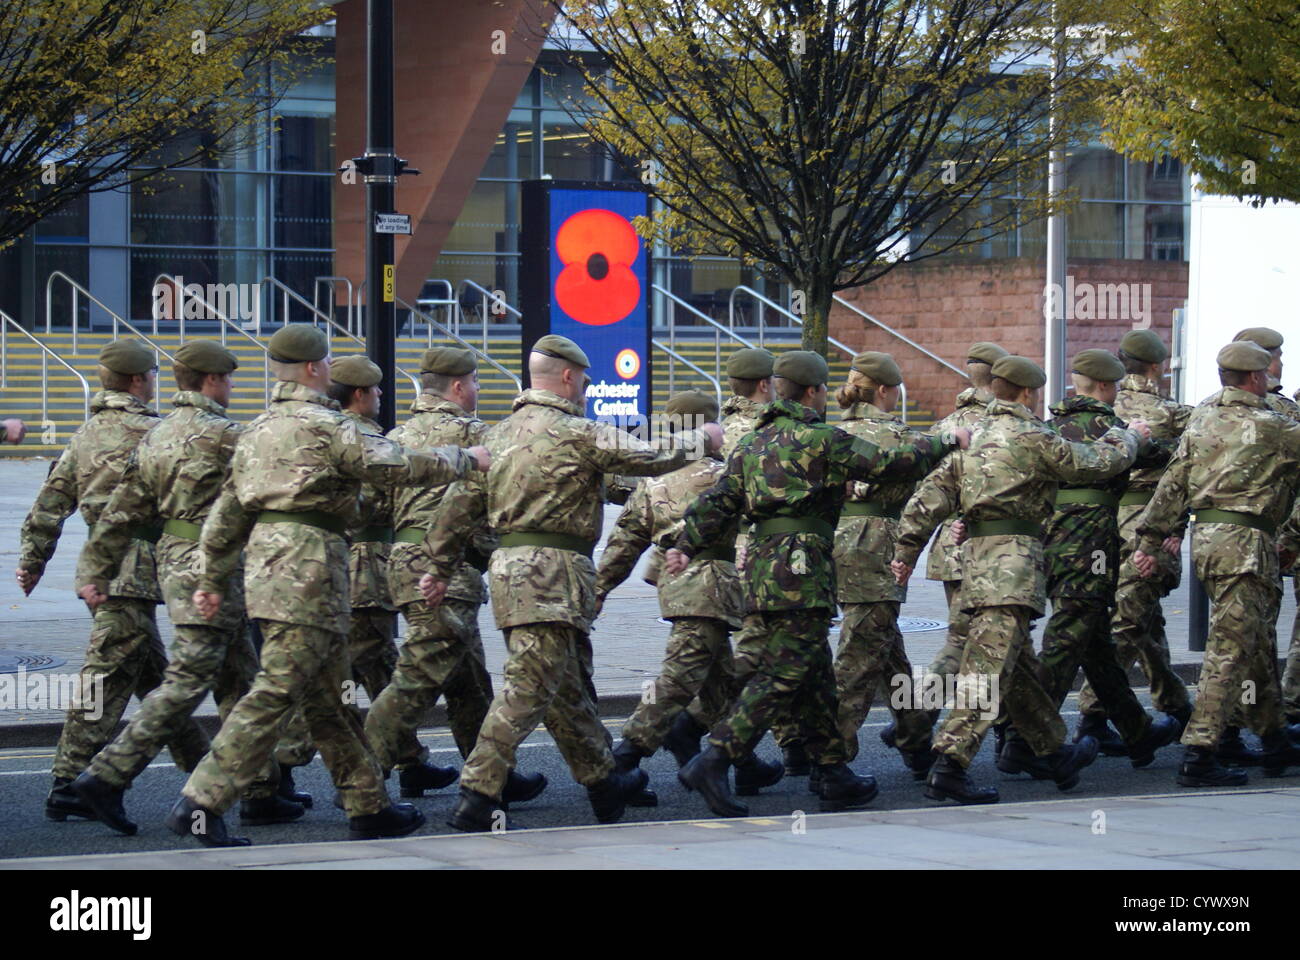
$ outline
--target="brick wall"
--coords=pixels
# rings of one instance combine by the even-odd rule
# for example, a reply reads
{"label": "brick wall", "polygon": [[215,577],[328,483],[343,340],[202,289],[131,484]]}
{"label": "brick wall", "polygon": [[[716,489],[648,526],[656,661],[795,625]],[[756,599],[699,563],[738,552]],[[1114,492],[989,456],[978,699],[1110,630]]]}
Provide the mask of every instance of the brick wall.
{"label": "brick wall", "polygon": [[[1042,259],[1017,259],[928,262],[901,266],[870,285],[844,291],[840,296],[963,370],[968,346],[974,341],[993,340],[1012,352],[1044,362],[1044,326],[1042,315],[1044,265]],[[952,409],[953,398],[966,382],[959,376],[836,303],[830,317],[830,335],[851,347],[891,352],[903,369],[910,400],[942,417]],[[1150,284],[1150,326],[1169,342],[1173,309],[1183,305],[1187,296],[1188,276],[1187,263],[1137,260],[1071,260],[1066,271],[1075,281],[1075,303],[1085,293],[1080,284]],[[1096,347],[1114,350],[1124,333],[1133,327],[1133,318],[1093,319],[1080,317],[1067,320],[1067,357],[1081,349]]]}

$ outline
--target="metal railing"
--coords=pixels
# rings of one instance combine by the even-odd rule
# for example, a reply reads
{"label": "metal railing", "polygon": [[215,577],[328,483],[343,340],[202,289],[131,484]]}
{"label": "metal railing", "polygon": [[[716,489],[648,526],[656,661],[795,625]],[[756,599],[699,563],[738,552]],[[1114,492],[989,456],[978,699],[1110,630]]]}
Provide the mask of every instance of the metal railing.
{"label": "metal railing", "polygon": [[463,291],[467,288],[474,290],[480,293],[482,300],[482,329],[483,353],[487,352],[489,348],[489,317],[491,313],[488,308],[489,301],[499,305],[504,308],[504,312],[511,314],[522,323],[522,313],[503,298],[488,290],[472,280],[465,278],[458,284],[453,295],[457,302],[457,316],[464,316],[459,306]]}
{"label": "metal railing", "polygon": [[347,277],[337,276],[316,276],[313,281],[313,309],[318,309],[320,288],[324,283],[329,292],[329,316],[334,319],[337,296],[337,290],[336,283],[341,282],[346,284],[346,291],[345,302],[347,309],[347,318],[346,327],[350,330],[356,330],[354,323],[353,300],[353,290],[351,281]]}
{"label": "metal railing", "polygon": [[[218,320],[221,344],[226,345],[226,330],[228,326],[241,336],[255,345],[263,354],[264,391],[265,401],[269,405],[270,393],[269,368],[269,349],[264,342],[244,329],[243,325],[231,319],[201,296],[193,298],[208,311],[209,316]],[[154,287],[162,280],[177,286],[177,278],[161,272],[155,279]],[[182,311],[179,317],[181,343],[185,343],[184,315]],[[257,325],[260,330],[260,304],[257,310]]]}
{"label": "metal railing", "polygon": [[83,406],[85,419],[89,420],[91,389],[85,377],[69,363],[58,355],[6,313],[0,310],[0,388],[8,388],[7,342],[9,330],[11,327],[41,350],[42,367],[41,376],[41,412],[43,425],[49,422],[49,378],[48,363],[51,358],[74,375],[81,385],[84,397]]}
{"label": "metal railing", "polygon": [[914,349],[944,366],[965,379],[969,379],[968,373],[923,347],[903,334],[895,330],[859,308],[837,295],[833,295],[833,301],[855,313]]}
{"label": "metal railing", "polygon": [[[436,327],[441,335],[472,351],[475,355],[514,382],[516,389],[522,391],[522,383],[520,378],[493,358],[486,351],[481,350],[448,329],[431,316],[412,306],[400,298],[396,298],[397,305],[423,320],[428,325],[428,346],[433,347],[433,332]],[[417,380],[416,393],[421,391]]]}
{"label": "metal railing", "polygon": [[[670,347],[657,339],[652,339],[651,343],[654,347],[667,354],[672,361],[680,362],[713,384],[719,409],[721,409],[723,402],[723,392],[718,378],[710,374],[684,356],[678,353]],[[672,367],[670,363],[670,394],[672,391]]]}
{"label": "metal railing", "polygon": [[[156,360],[159,354],[174,362],[174,357],[168,352],[97,298],[87,289],[64,272],[56,270],[52,272],[47,280],[46,295],[46,335],[52,332],[53,289],[55,281],[60,279],[66,282],[72,291],[71,318],[73,354],[79,353],[78,320],[79,296],[83,296],[110,316],[113,321],[113,338],[117,338],[119,334],[119,326],[124,327],[154,350]],[[155,315],[152,335],[158,336],[157,319]]]}
{"label": "metal railing", "polygon": [[[746,347],[753,347],[753,343],[714,320],[692,305],[657,283],[651,283],[651,289],[669,301],[668,322],[669,349],[664,350],[670,355],[669,374],[669,391],[673,393],[675,386],[675,359],[681,356],[676,353],[676,307],[681,306],[707,325],[714,328],[716,368],[720,373],[722,369],[721,352],[721,339],[724,335]],[[698,368],[688,362],[689,366],[698,371]]]}

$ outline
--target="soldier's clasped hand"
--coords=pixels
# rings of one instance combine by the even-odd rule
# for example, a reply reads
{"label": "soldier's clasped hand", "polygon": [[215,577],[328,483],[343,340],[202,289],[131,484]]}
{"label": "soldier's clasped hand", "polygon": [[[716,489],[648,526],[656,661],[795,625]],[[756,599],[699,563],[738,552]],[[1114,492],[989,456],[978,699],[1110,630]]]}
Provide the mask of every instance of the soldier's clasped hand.
{"label": "soldier's clasped hand", "polygon": [[705,433],[709,440],[709,454],[717,453],[722,447],[724,440],[724,435],[720,426],[714,422],[704,423],[700,430]]}
{"label": "soldier's clasped hand", "polygon": [[688,556],[675,548],[666,551],[663,569],[667,573],[674,576],[679,574],[686,569],[690,561]]}
{"label": "soldier's clasped hand", "polygon": [[212,620],[216,615],[221,602],[222,594],[200,590],[196,590],[192,596],[192,600],[203,617],[208,620]]}
{"label": "soldier's clasped hand", "polygon": [[103,594],[99,590],[94,584],[89,584],[78,590],[78,595],[85,601],[92,611],[93,611],[108,598]]}
{"label": "soldier's clasped hand", "polygon": [[967,428],[963,427],[959,427],[954,430],[954,436],[958,444],[959,449],[964,450],[969,448],[971,437],[971,431]]}
{"label": "soldier's clasped hand", "polygon": [[1155,557],[1140,550],[1136,550],[1133,556],[1134,563],[1142,577],[1147,578],[1151,577],[1156,572],[1157,566],[1157,561]]}
{"label": "soldier's clasped hand", "polygon": [[24,421],[20,419],[14,418],[0,421],[5,430],[5,441],[12,444],[20,444],[26,435],[26,427]]}
{"label": "soldier's clasped hand", "polygon": [[896,583],[900,586],[905,586],[910,578],[913,567],[898,560],[891,561],[891,569],[894,575]]}
{"label": "soldier's clasped hand", "polygon": [[1148,423],[1143,420],[1134,420],[1128,423],[1128,429],[1139,434],[1144,439],[1149,440],[1151,437],[1151,429]]}
{"label": "soldier's clasped hand", "polygon": [[431,607],[438,607],[442,602],[448,588],[448,582],[435,580],[432,574],[425,573],[419,581],[419,589],[427,604]]}
{"label": "soldier's clasped hand", "polygon": [[28,571],[20,567],[15,570],[16,579],[18,584],[23,591],[25,595],[30,595],[32,591],[41,579],[40,574]]}
{"label": "soldier's clasped hand", "polygon": [[491,464],[491,457],[490,453],[486,447],[481,445],[467,448],[467,451],[475,458],[477,470],[486,472],[489,468]]}

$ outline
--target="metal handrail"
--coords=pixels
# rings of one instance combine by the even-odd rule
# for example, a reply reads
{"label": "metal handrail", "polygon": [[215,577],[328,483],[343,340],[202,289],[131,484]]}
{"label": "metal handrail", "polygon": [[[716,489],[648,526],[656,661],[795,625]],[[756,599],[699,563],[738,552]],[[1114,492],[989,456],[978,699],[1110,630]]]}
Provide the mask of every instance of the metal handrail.
{"label": "metal handrail", "polygon": [[[52,292],[54,281],[60,278],[67,282],[73,291],[71,320],[73,345],[73,354],[79,353],[78,323],[77,315],[78,305],[78,295],[84,296],[113,318],[113,338],[117,339],[119,324],[149,345],[154,350],[156,360],[159,354],[174,362],[173,356],[124,318],[120,316],[79,283],[64,272],[55,270],[48,276],[46,292],[46,332],[48,336],[52,331],[52,311],[53,303]],[[158,336],[157,320],[155,316],[153,335]]]}
{"label": "metal handrail", "polygon": [[[264,386],[265,402],[269,404],[270,395],[269,376],[269,347],[261,339],[248,333],[241,324],[230,319],[201,296],[193,298],[221,322],[219,327],[221,344],[226,345],[226,327],[229,326],[242,336],[257,346],[263,353]],[[155,286],[160,279],[175,285],[179,283],[175,277],[161,272],[155,279]],[[260,297],[257,303],[257,329],[260,329]],[[181,339],[184,343],[184,327],[182,319],[181,330]]]}
{"label": "metal handrail", "polygon": [[341,281],[346,284],[347,290],[345,301],[347,308],[347,328],[351,330],[355,329],[353,321],[354,317],[352,300],[353,294],[352,284],[349,278],[341,276],[316,276],[313,281],[313,308],[318,302],[320,286],[324,282],[330,290],[330,315],[333,319],[336,302],[336,282]]}
{"label": "metal handrail", "polygon": [[[753,343],[717,322],[690,304],[659,284],[651,283],[651,289],[667,298],[671,305],[668,318],[669,344],[674,350],[676,345],[675,324],[675,309],[678,304],[715,329],[715,364],[718,370],[722,370],[720,342],[722,333],[746,347],[753,348]],[[671,393],[675,383],[675,366],[670,362],[669,371],[669,388]],[[670,351],[670,356],[676,355]]]}
{"label": "metal handrail", "polygon": [[719,408],[723,405],[723,395],[720,381],[685,357],[678,353],[667,345],[656,339],[652,339],[651,345],[669,355],[673,360],[681,362],[713,384]]}
{"label": "metal handrail", "polygon": [[832,299],[901,341],[956,373],[965,379],[969,379],[969,374],[955,366],[879,320],[837,295],[833,295]]}
{"label": "metal handrail", "polygon": [[[518,390],[522,391],[522,384],[521,379],[494,359],[486,352],[479,349],[449,330],[431,316],[410,305],[400,298],[395,298],[397,305],[412,312],[426,322],[429,326],[428,343],[432,348],[433,330],[434,326],[447,338],[470,350],[483,360],[514,382]],[[417,394],[421,391],[417,381]]]}
{"label": "metal handrail", "polygon": [[48,359],[52,358],[74,375],[81,384],[84,396],[84,417],[88,420],[90,416],[90,402],[91,392],[89,384],[82,374],[33,335],[6,313],[0,310],[0,387],[7,387],[7,339],[9,327],[13,327],[41,350],[42,366],[42,406],[42,429],[49,420],[48,402],[49,386]]}
{"label": "metal handrail", "polygon": [[509,312],[522,322],[523,316],[520,310],[510,305],[507,301],[468,278],[464,278],[459,282],[453,295],[457,302],[457,311],[460,316],[459,303],[462,291],[466,287],[476,290],[482,295],[483,301],[482,327],[483,351],[487,352],[489,344],[488,326],[489,326],[487,303],[489,299],[500,304]]}
{"label": "metal handrail", "polygon": [[[803,323],[803,319],[750,287],[742,285],[733,289],[729,298],[729,321],[734,328],[734,311],[736,294],[741,293],[749,295],[777,311],[801,327]],[[827,342],[843,352],[851,359],[858,353],[840,341],[827,335]],[[764,344],[765,328],[760,312],[759,336],[760,345]]]}

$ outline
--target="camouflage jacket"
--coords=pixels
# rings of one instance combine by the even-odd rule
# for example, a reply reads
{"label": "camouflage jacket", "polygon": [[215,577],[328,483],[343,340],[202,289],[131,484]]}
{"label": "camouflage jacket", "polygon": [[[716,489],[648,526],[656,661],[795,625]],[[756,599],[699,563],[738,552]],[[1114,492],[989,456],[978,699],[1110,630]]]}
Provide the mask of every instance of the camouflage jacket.
{"label": "camouflage jacket", "polygon": [[[379,608],[392,611],[396,609],[389,588],[388,568],[391,544],[376,538],[382,529],[393,530],[393,495],[396,489],[369,482],[362,482],[359,509],[354,519],[348,526],[348,536],[351,543],[349,554],[349,579],[352,609]],[[358,430],[363,436],[382,438],[383,432],[380,424],[345,409],[343,413],[355,422]]]}
{"label": "camouflage jacket", "polygon": [[[1252,515],[1275,532],[1289,518],[1300,479],[1300,424],[1272,412],[1264,399],[1238,388],[1226,386],[1208,406],[1194,415],[1164,476],[1138,523],[1138,549],[1155,556],[1163,539],[1173,528],[1186,507],[1194,512],[1210,508]],[[1193,555],[1200,578],[1219,577],[1251,573],[1274,580],[1279,573],[1274,535],[1251,527],[1230,523],[1197,521],[1193,536]]]}
{"label": "camouflage jacket", "polygon": [[[1129,374],[1122,379],[1114,408],[1115,414],[1126,421],[1143,420],[1151,427],[1151,441],[1166,444],[1171,451],[1187,426],[1193,408],[1162,396],[1158,382],[1147,377]],[[1138,463],[1129,474],[1127,489],[1133,491],[1154,491],[1167,462],[1167,458],[1161,462],[1148,464]]]}
{"label": "camouflage jacket", "polygon": [[[630,497],[606,543],[596,575],[596,595],[601,601],[629,576],[647,546],[672,547],[680,533],[686,508],[701,494],[710,489],[726,468],[722,462],[712,458],[702,458],[676,471],[640,482]],[[724,620],[734,628],[739,628],[742,604],[740,584],[733,561],[703,558],[695,560],[678,576],[661,576],[657,584],[661,615],[668,620],[677,617],[704,617]],[[713,545],[725,549],[734,545],[734,529]]]}
{"label": "camouflage jacket", "polygon": [[955,445],[950,437],[926,437],[915,445],[886,450],[824,422],[817,412],[796,402],[777,399],[763,409],[753,435],[731,453],[724,475],[688,509],[676,546],[689,556],[718,542],[737,521],[747,524],[790,519],[825,525],[826,534],[804,530],[749,537],[745,568],[747,612],[836,607],[834,536],[849,481],[917,480]]}
{"label": "camouflage jacket", "polygon": [[[410,419],[389,433],[389,437],[409,448],[424,449],[448,444],[466,447],[482,445],[488,424],[454,403],[431,393],[421,393],[412,403]],[[496,537],[484,520],[472,532],[466,553],[467,561],[460,564],[452,575],[447,592],[447,598],[474,603],[485,603],[486,592],[482,573],[496,544]],[[415,528],[427,531],[431,527],[450,484],[436,483],[421,487],[405,487],[394,492],[394,525],[396,529]],[[389,581],[394,601],[400,605],[424,601],[418,589],[419,578],[428,570],[421,543],[395,542],[389,561]],[[485,475],[477,471],[463,479],[463,483],[483,486]]]}
{"label": "camouflage jacket", "polygon": [[[1092,443],[1073,443],[1056,434],[1023,404],[995,400],[977,427],[968,450],[943,462],[933,475],[934,483],[923,484],[904,510],[894,558],[912,566],[940,520],[959,510],[967,525],[999,521],[1025,521],[1045,526],[1052,516],[1059,482],[1099,483],[1130,467],[1139,451],[1138,435],[1115,427]],[[1042,615],[1046,600],[1042,536],[1015,533],[975,536],[969,535],[962,547],[963,577],[961,594],[965,610],[986,606],[1021,605]]]}
{"label": "camouflage jacket", "polygon": [[[101,390],[91,398],[91,418],[71,436],[67,447],[46,478],[20,531],[20,568],[41,575],[54,553],[65,520],[77,509],[91,532],[122,478],[132,453],[144,435],[161,421],[158,414],[128,392]],[[162,599],[157,582],[153,544],[147,539],[132,539],[123,557],[116,577],[105,592],[110,596],[129,597],[158,601]]]}
{"label": "camouflage jacket", "polygon": [[[956,516],[945,519],[930,546],[926,574],[926,579],[946,581],[961,580],[960,546],[952,543],[951,528]],[[984,416],[988,406],[995,398],[986,388],[968,387],[958,394],[953,412],[932,426],[928,432],[937,434],[945,430],[952,430],[963,427],[971,430]]]}
{"label": "camouflage jacket", "polygon": [[1270,378],[1270,388],[1264,399],[1272,411],[1283,415],[1300,423],[1300,404],[1285,395],[1282,391],[1281,382]]}
{"label": "camouflage jacket", "polygon": [[[585,418],[582,407],[548,391],[530,388],[515,398],[511,415],[488,431],[484,440],[493,458],[484,484],[457,483],[448,491],[423,546],[429,570],[437,580],[447,581],[455,570],[471,534],[484,517],[500,538],[510,534],[560,534],[594,545],[600,538],[603,519],[603,475],[655,476],[681,468],[687,462],[686,448],[704,449],[706,437],[696,430],[676,435],[677,449],[661,450],[608,423]],[[595,607],[595,569],[589,553],[552,546],[501,546],[492,554],[488,573],[495,621],[500,629],[551,620],[569,624],[588,632]]]}
{"label": "camouflage jacket", "polygon": [[[226,408],[199,392],[179,391],[173,399],[174,410],[143,438],[80,555],[77,571],[77,589],[92,583],[103,593],[133,544],[132,528],[161,528],[166,520],[182,520],[201,527],[225,480],[242,427],[227,416]],[[164,531],[155,547],[159,584],[173,625],[203,625],[232,630],[241,626],[244,616],[243,579],[235,576],[216,616],[211,622],[202,617],[191,598],[200,578],[198,541]]]}
{"label": "camouflage jacket", "polygon": [[721,454],[724,460],[729,457],[741,438],[753,430],[764,405],[744,397],[734,395],[725,401],[721,409],[722,420],[721,424],[724,434],[724,438]]}
{"label": "camouflage jacket", "polygon": [[[905,602],[907,589],[897,585],[890,567],[897,530],[897,520],[887,516],[842,516],[836,529],[834,557],[838,601],[842,603],[893,601]],[[907,427],[896,414],[886,412],[871,404],[855,404],[843,413],[840,428],[886,451],[915,446],[926,440],[926,433]],[[915,490],[915,482],[909,479],[871,482],[851,481],[846,489],[846,502],[877,503],[887,511],[899,512]]]}
{"label": "camouflage jacket", "polygon": [[241,548],[246,544],[245,586],[247,607],[250,617],[307,625],[342,634],[348,633],[351,605],[348,540],[332,530],[303,522],[257,522],[261,510],[323,513],[348,526],[356,522],[363,480],[380,485],[419,485],[461,477],[474,468],[473,459],[464,449],[446,447],[420,452],[409,450],[381,436],[362,433],[335,401],[299,383],[277,382],[268,411],[252,422],[237,443],[229,478],[201,531],[204,571],[200,589],[221,593],[234,568]]}
{"label": "camouflage jacket", "polygon": [[[1047,527],[1045,542],[1048,595],[1052,597],[1105,597],[1108,603],[1118,582],[1119,534],[1117,509],[1095,503],[1058,504]],[[1103,436],[1113,427],[1126,428],[1127,424],[1109,405],[1090,397],[1075,395],[1051,406],[1054,419],[1048,424],[1057,434],[1072,442],[1089,442]],[[1162,465],[1169,460],[1174,445],[1169,440],[1158,444],[1143,440],[1133,467]],[[1097,485],[1068,482],[1061,483],[1060,489],[1096,489],[1117,498],[1125,491],[1130,471],[1124,470]]]}

